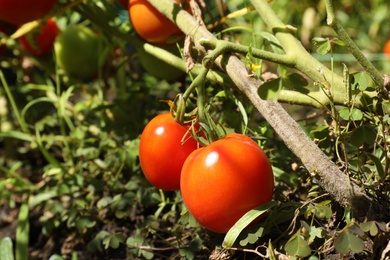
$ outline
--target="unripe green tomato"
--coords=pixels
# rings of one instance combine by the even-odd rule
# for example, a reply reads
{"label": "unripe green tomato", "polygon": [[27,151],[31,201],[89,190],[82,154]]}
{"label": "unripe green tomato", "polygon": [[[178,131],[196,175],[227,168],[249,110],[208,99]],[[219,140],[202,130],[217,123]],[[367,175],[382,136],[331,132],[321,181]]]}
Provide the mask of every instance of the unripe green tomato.
{"label": "unripe green tomato", "polygon": [[[137,50],[139,61],[143,68],[150,74],[158,78],[163,79],[170,81],[176,80],[184,74],[184,72],[167,63],[148,53],[142,48],[138,48]],[[162,48],[166,50],[179,57],[180,57],[180,53],[178,49],[177,45],[173,44],[174,45],[159,45],[158,47]]]}
{"label": "unripe green tomato", "polygon": [[102,57],[105,43],[103,39],[90,29],[82,26],[75,26],[67,28],[57,36],[54,46],[57,64],[61,68],[69,75],[76,78],[85,79],[89,78],[95,73],[96,73],[99,67],[99,61]]}

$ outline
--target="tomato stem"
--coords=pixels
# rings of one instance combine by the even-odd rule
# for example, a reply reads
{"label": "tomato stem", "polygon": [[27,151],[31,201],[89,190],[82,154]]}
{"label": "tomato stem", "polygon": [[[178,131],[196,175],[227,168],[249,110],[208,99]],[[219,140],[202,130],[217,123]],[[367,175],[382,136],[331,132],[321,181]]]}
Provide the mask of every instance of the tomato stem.
{"label": "tomato stem", "polygon": [[[171,113],[174,117],[174,120],[178,123],[182,125],[184,124],[185,108],[185,101],[182,94],[178,94],[176,98],[178,100],[174,103],[177,103],[177,107],[175,106],[171,106]],[[177,109],[176,110],[176,111],[173,110]]]}

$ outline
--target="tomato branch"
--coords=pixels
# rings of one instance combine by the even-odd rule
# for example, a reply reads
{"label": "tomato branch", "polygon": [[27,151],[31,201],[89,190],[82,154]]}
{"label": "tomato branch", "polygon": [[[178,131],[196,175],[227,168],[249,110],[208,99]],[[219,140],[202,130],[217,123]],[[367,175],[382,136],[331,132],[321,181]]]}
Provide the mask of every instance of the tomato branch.
{"label": "tomato branch", "polygon": [[380,72],[376,69],[374,65],[364,56],[362,52],[352,39],[349,36],[345,30],[337,20],[335,16],[332,0],[326,0],[325,3],[327,11],[328,18],[327,19],[327,24],[333,28],[337,34],[340,39],[345,43],[349,51],[372,78],[377,86],[378,90],[382,90],[384,87],[384,79]]}
{"label": "tomato branch", "polygon": [[[279,135],[292,152],[299,158],[300,158],[307,169],[322,187],[340,203],[345,206],[351,206],[352,212],[361,217],[366,215],[368,207],[375,203],[367,197],[362,189],[357,185],[349,180],[348,176],[343,173],[339,169],[306,134],[290,115],[286,112],[280,104],[272,100],[267,101],[260,98],[257,92],[258,88],[262,85],[262,81],[248,77],[248,75],[245,65],[235,56],[226,54],[216,60],[216,64],[226,71],[236,85],[251,101],[257,109],[264,117]],[[260,13],[271,26],[285,48],[286,53],[293,53],[300,60],[298,68],[302,68],[310,65],[313,69],[308,69],[309,74],[322,81],[324,76],[340,87],[344,88],[343,82],[342,78],[336,75],[313,58],[306,51],[290,33],[282,32],[277,29],[285,26],[276,17],[276,15],[265,0],[257,0],[255,7],[257,10],[263,6],[269,6],[260,12]],[[181,30],[192,37],[194,42],[197,44],[201,38],[216,39],[206,28],[198,24],[196,20],[188,13],[180,8],[178,4],[171,0],[147,0],[166,16],[177,24]],[[324,75],[318,76],[318,68],[323,68]],[[271,23],[278,23],[274,25]]]}

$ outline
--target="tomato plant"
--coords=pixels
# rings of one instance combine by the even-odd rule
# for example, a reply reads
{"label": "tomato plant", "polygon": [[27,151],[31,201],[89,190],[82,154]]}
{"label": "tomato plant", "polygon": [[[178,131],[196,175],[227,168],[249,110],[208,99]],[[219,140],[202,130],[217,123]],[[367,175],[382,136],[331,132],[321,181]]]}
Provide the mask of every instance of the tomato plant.
{"label": "tomato plant", "polygon": [[165,190],[176,190],[180,188],[180,176],[183,164],[189,154],[198,148],[198,144],[195,139],[191,136],[187,127],[175,122],[170,113],[164,113],[155,117],[147,124],[142,133],[140,141],[139,152],[140,165],[147,180],[156,187]]}
{"label": "tomato plant", "polygon": [[[175,80],[184,74],[184,72],[167,63],[156,57],[148,53],[144,49],[140,48],[137,51],[139,60],[142,66],[146,71],[152,75],[161,79],[171,80]],[[180,53],[176,45],[162,45],[158,47],[160,47],[180,57]]]}
{"label": "tomato plant", "polygon": [[[130,0],[128,5],[129,15],[130,20],[132,25],[134,29],[140,37],[149,42],[153,43],[162,44],[166,44],[171,37],[177,35],[181,35],[182,33],[180,29],[171,21],[162,14],[156,9],[146,0]],[[181,1],[177,0],[178,4]]]}
{"label": "tomato plant", "polygon": [[388,40],[385,44],[383,50],[384,54],[386,54],[389,58],[390,56],[390,40]]}
{"label": "tomato plant", "polygon": [[104,46],[104,42],[102,38],[89,28],[80,25],[78,26],[68,27],[58,35],[55,41],[54,46],[56,56],[56,60],[59,66],[68,74],[74,77],[84,79],[89,77],[97,71],[99,67],[99,61],[107,56],[103,51]]}
{"label": "tomato plant", "polygon": [[239,218],[243,216],[246,212],[271,200],[273,195],[274,179],[271,165],[264,151],[250,138],[239,134],[228,134],[225,138],[214,142],[203,148],[198,149],[189,155],[184,163],[181,175],[181,190],[184,202],[195,219],[206,228],[217,233],[226,233],[234,224]]}
{"label": "tomato plant", "polygon": [[0,20],[3,20],[12,24],[20,25],[43,17],[49,13],[53,8],[57,2],[56,0],[0,0]]}
{"label": "tomato plant", "polygon": [[59,29],[56,23],[53,19],[48,19],[46,23],[41,25],[39,28],[34,29],[27,34],[24,35],[19,38],[19,42],[23,48],[28,52],[33,55],[44,55],[49,53],[52,51],[55,39],[60,30]]}

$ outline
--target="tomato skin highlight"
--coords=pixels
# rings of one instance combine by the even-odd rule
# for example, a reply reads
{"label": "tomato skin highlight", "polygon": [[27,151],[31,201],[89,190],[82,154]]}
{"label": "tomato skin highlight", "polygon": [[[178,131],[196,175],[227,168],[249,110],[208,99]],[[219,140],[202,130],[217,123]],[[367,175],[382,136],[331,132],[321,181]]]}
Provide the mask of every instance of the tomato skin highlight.
{"label": "tomato skin highlight", "polygon": [[0,20],[1,20],[17,25],[21,25],[28,22],[44,17],[46,15],[53,9],[57,2],[57,0],[0,0]]}
{"label": "tomato skin highlight", "polygon": [[[146,0],[130,0],[128,6],[129,14],[129,18],[132,25],[134,29],[140,37],[147,41],[151,43],[162,44],[166,44],[169,38],[175,35],[181,35],[182,33],[180,29],[171,21],[162,14],[156,9]],[[177,0],[178,4],[181,0]]]}
{"label": "tomato skin highlight", "polygon": [[214,142],[203,148],[198,149],[188,156],[183,166],[181,176],[181,191],[184,202],[191,213],[198,222],[206,228],[217,233],[226,233],[246,212],[271,200],[273,195],[274,183],[274,179],[271,165],[264,151],[252,140],[248,137],[238,134],[228,134],[225,138]]}
{"label": "tomato skin highlight", "polygon": [[180,178],[182,166],[185,160],[189,154],[198,148],[198,144],[194,138],[190,135],[188,128],[174,121],[170,113],[164,113],[154,117],[145,127],[140,138],[139,154],[140,164],[143,172],[147,180],[154,186],[160,189],[167,190],[176,190],[180,189]]}
{"label": "tomato skin highlight", "polygon": [[53,49],[54,42],[56,37],[60,31],[55,21],[49,18],[45,24],[41,24],[40,28],[37,28],[27,34],[20,37],[19,42],[24,49],[31,54],[39,56],[49,54]]}

